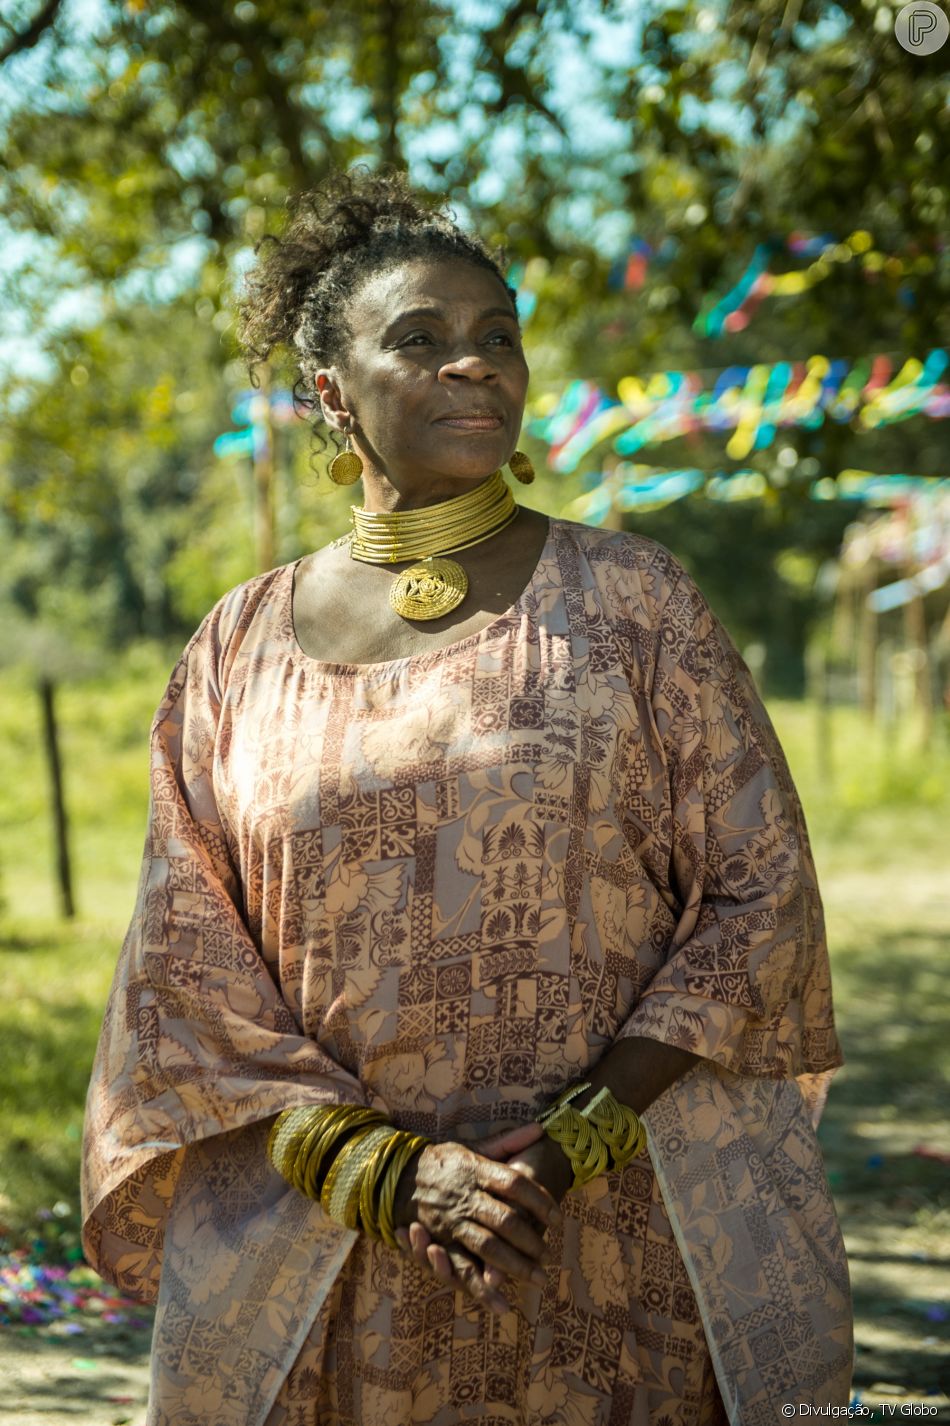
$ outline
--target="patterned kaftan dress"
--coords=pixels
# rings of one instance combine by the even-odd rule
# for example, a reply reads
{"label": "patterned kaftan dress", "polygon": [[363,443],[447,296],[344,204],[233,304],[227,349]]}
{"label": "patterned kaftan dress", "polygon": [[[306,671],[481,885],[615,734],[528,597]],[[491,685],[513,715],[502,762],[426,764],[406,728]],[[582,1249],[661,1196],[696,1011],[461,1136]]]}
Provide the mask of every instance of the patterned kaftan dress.
{"label": "patterned kaftan dress", "polygon": [[[152,804],[139,898],[109,1001],[88,1103],[84,1187],[88,1257],[126,1291],[157,1300],[149,1426],[458,1426],[696,1426],[775,1423],[782,1403],[846,1404],[853,1356],[847,1265],[813,1130],[829,1074],[839,1063],[820,904],[803,817],[784,759],[745,667],[690,578],[666,550],[642,538],[553,519],[538,566],[519,600],[484,629],[444,648],[369,666],[315,662],[299,648],[292,622],[293,564],[249,581],[219,602],[184,652],[153,725]],[[503,1318],[484,1313],[400,1254],[334,1225],[272,1172],[264,1153],[271,1116],[294,1103],[375,1104],[401,1127],[468,1143],[528,1120],[624,1035],[685,1047],[703,1058],[648,1110],[649,1152],[565,1198],[544,1288],[522,1288]]]}

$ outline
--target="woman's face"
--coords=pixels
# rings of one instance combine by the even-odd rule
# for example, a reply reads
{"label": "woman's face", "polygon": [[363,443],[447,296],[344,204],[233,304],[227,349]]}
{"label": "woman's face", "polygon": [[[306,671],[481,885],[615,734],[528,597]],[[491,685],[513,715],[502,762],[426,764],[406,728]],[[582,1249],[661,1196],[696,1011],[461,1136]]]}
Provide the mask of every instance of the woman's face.
{"label": "woman's face", "polygon": [[529,376],[515,313],[505,288],[491,272],[460,259],[414,259],[370,278],[355,294],[346,317],[353,338],[344,361],[316,379],[329,418],[341,430],[350,419],[353,445],[364,461],[364,487],[368,496],[380,477],[404,496],[449,497],[485,478],[507,461],[517,444]]}

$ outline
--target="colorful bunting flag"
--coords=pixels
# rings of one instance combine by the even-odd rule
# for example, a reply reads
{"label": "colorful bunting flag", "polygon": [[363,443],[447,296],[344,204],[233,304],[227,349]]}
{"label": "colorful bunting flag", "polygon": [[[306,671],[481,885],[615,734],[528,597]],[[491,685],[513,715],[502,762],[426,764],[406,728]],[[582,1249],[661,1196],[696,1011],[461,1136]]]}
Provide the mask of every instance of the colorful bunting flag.
{"label": "colorful bunting flag", "polygon": [[854,362],[815,355],[802,362],[727,368],[717,374],[711,391],[704,391],[700,373],[673,371],[654,374],[646,383],[633,375],[618,382],[618,401],[613,401],[592,382],[574,380],[561,393],[536,404],[528,423],[529,432],[548,444],[550,465],[559,472],[571,473],[596,446],[613,437],[616,453],[628,457],[649,446],[698,432],[732,432],[725,447],[731,459],[742,460],[774,443],[779,428],[818,429],[826,420],[855,423],[860,432],[922,414],[938,420],[950,415],[950,388],[941,381],[950,363],[946,350],[936,347],[923,362],[909,357],[895,374],[889,355],[879,355]]}

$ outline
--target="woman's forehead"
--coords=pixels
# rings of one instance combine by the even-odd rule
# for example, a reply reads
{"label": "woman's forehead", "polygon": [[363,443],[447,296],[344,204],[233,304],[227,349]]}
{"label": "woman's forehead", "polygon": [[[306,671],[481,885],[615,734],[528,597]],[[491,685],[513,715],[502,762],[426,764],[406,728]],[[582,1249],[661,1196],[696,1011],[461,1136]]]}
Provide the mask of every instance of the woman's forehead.
{"label": "woman's forehead", "polygon": [[496,275],[488,269],[459,258],[432,257],[407,260],[370,276],[354,295],[349,316],[349,324],[354,330],[366,323],[375,327],[392,321],[403,311],[427,309],[449,313],[460,308],[482,310],[497,309],[514,317],[514,311],[509,294]]}

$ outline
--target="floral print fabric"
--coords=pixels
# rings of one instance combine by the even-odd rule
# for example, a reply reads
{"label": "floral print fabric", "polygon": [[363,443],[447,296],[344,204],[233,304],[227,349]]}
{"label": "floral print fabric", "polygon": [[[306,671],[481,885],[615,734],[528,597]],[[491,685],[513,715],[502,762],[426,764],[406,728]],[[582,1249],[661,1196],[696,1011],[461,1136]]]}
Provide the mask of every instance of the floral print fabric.
{"label": "floral print fabric", "polygon": [[[292,622],[293,565],[249,581],[217,604],[183,654],[152,727],[152,808],[138,901],[112,989],[89,1096],[84,1164],[85,1242],[90,1261],[125,1290],[158,1301],[149,1422],[381,1424],[387,1420],[690,1426],[716,1419],[720,1390],[735,1420],[751,1421],[772,1365],[731,1350],[747,1310],[796,1314],[810,1369],[794,1390],[840,1399],[850,1365],[846,1267],[804,1099],[816,1113],[829,1073],[839,1062],[820,903],[802,814],[783,756],[747,671],[696,587],[668,552],[641,538],[553,519],[537,570],[516,605],[481,631],[445,648],[372,666],[314,662],[297,645]],[[651,1138],[650,1154],[572,1196],[545,1291],[494,1323],[391,1252],[330,1223],[272,1172],[263,1153],[269,1118],[292,1103],[373,1103],[404,1129],[470,1141],[527,1120],[625,1034],[687,1047],[704,1061],[651,1107],[648,1123],[675,1109],[690,1132]],[[764,1253],[765,1229],[741,1238],[745,1211],[772,1232],[771,1274],[755,1279],[747,1248]],[[709,1260],[710,1232],[738,1245]],[[719,1159],[738,1166],[700,1185]],[[719,1119],[696,1106],[716,1093]]]}

